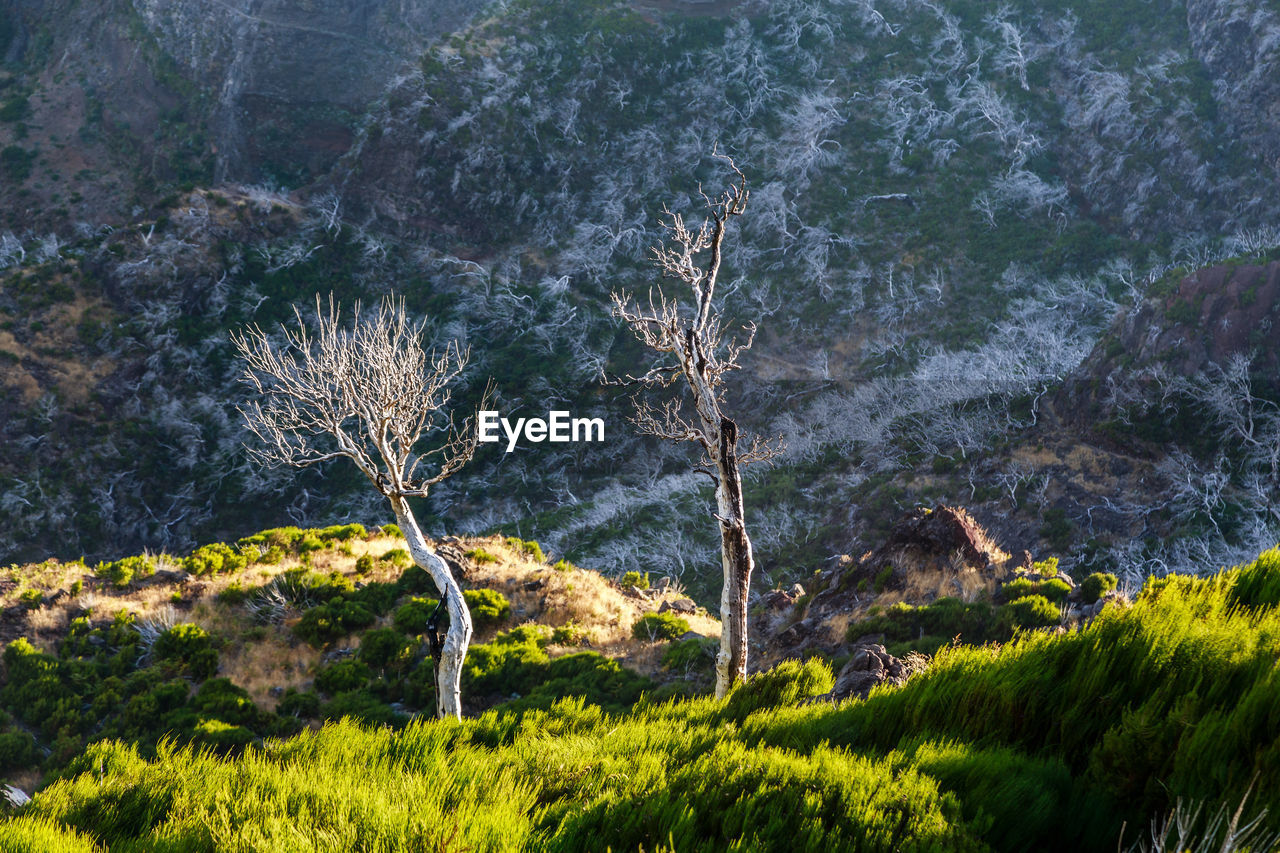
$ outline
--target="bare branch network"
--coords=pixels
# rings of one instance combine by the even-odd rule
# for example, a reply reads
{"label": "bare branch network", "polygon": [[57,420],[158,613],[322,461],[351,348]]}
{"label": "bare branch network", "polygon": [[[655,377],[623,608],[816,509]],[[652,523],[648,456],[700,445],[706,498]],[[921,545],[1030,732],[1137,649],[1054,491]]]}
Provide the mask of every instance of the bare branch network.
{"label": "bare branch network", "polygon": [[[426,351],[422,344],[423,322],[410,322],[402,298],[384,297],[373,316],[365,315],[357,302],[350,325],[344,325],[332,295],[326,313],[317,295],[313,335],[296,307],[297,329],[281,326],[284,342],[277,344],[257,325],[232,335],[232,342],[247,364],[242,379],[258,392],[259,399],[240,409],[248,427],[262,444],[247,450],[263,464],[303,467],[342,457],[350,458],[382,494],[389,497],[425,497],[430,486],[451,476],[475,454],[477,436],[468,417],[459,427],[447,412],[452,398],[450,384],[466,366],[470,352],[452,343],[440,353]],[[444,435],[439,446],[424,453],[414,450],[419,441],[434,434]]]}
{"label": "bare branch network", "polygon": [[[745,340],[732,337],[726,340],[720,313],[713,309],[714,290],[722,261],[722,248],[729,218],[743,214],[748,198],[745,175],[729,156],[713,153],[715,157],[727,163],[736,180],[714,200],[698,187],[709,215],[696,230],[691,230],[682,215],[663,207],[668,243],[652,248],[652,258],[664,277],[684,283],[693,297],[691,306],[651,288],[644,303],[628,293],[612,292],[613,315],[623,320],[642,344],[657,353],[674,355],[676,363],[658,364],[642,375],[604,376],[605,384],[639,389],[632,399],[636,411],[631,420],[640,434],[671,441],[692,441],[702,446],[706,474],[719,453],[723,415],[720,410],[724,374],[740,368],[740,356],[752,346],[756,331],[755,322],[744,324]],[[668,387],[684,376],[690,389],[695,417],[685,414],[683,395],[655,404],[641,398],[641,390]],[[740,464],[769,459],[781,452],[781,437],[766,441],[757,437],[746,452],[737,457]],[[709,252],[705,267],[699,261]]]}

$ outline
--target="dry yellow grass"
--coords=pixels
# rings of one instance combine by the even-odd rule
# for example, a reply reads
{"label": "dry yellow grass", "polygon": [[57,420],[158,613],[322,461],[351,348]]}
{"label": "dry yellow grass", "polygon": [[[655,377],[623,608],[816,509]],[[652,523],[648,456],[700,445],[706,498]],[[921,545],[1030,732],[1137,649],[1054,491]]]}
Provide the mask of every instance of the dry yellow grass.
{"label": "dry yellow grass", "polygon": [[[585,634],[589,648],[620,660],[625,665],[644,674],[654,674],[659,667],[663,645],[637,640],[631,635],[635,622],[646,614],[657,611],[663,603],[684,597],[669,593],[651,598],[630,598],[612,582],[593,571],[572,567],[565,572],[535,561],[495,537],[463,540],[463,548],[469,550],[478,548],[498,559],[494,563],[476,563],[468,576],[469,585],[497,589],[511,601],[514,622],[518,624],[541,624],[556,628],[573,623]],[[711,637],[720,637],[720,622],[702,609],[692,614],[681,614],[688,622],[692,631]],[[575,647],[552,646],[547,650],[553,655],[581,650]],[[496,632],[492,630],[476,638],[483,642]]]}

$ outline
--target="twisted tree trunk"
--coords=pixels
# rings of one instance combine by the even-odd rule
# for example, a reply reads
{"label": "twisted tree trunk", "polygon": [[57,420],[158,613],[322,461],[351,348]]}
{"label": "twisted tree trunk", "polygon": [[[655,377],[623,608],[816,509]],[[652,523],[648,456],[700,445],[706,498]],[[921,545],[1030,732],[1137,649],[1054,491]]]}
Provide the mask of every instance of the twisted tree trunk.
{"label": "twisted tree trunk", "polygon": [[418,526],[406,499],[402,497],[391,497],[390,501],[399,526],[408,543],[409,550],[414,562],[431,576],[445,604],[449,619],[449,625],[439,657],[435,662],[436,672],[437,717],[442,719],[446,717],[461,718],[460,682],[462,666],[473,631],[473,625],[460,588],[444,560],[432,549]]}

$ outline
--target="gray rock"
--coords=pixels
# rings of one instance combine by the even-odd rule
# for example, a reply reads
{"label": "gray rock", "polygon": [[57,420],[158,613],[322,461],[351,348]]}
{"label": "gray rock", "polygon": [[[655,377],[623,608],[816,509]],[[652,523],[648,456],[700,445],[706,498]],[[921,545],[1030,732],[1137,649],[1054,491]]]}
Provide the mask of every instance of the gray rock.
{"label": "gray rock", "polygon": [[697,606],[693,600],[686,598],[682,598],[667,602],[664,602],[659,612],[673,611],[678,613],[689,614],[696,612]]}

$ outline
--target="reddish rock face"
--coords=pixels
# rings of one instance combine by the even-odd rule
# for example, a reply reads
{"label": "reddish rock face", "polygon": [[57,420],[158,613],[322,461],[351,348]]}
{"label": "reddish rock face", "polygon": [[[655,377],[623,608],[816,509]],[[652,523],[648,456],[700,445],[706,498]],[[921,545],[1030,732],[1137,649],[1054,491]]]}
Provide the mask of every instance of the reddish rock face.
{"label": "reddish rock face", "polygon": [[1145,370],[1155,368],[1174,375],[1194,377],[1215,366],[1225,367],[1233,356],[1246,355],[1253,358],[1252,374],[1274,393],[1280,393],[1280,261],[1259,265],[1219,265],[1201,269],[1183,278],[1172,295],[1148,298],[1140,307],[1120,317],[1059,395],[1054,405],[1064,418],[1081,426],[1108,416],[1102,409],[1110,381],[1132,377],[1141,382]]}
{"label": "reddish rock face", "polygon": [[[1148,300],[1119,333],[1119,342],[1136,368],[1162,362],[1173,372],[1186,376],[1197,374],[1212,364],[1224,365],[1233,355],[1256,353],[1260,360],[1254,367],[1260,372],[1275,372],[1280,342],[1280,268],[1280,262],[1265,265],[1217,266],[1202,269],[1183,279],[1174,295]],[[1110,368],[1111,358],[1098,365]]]}

